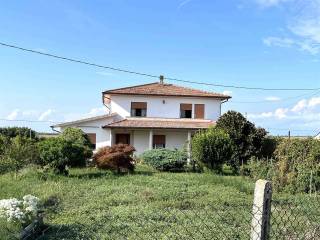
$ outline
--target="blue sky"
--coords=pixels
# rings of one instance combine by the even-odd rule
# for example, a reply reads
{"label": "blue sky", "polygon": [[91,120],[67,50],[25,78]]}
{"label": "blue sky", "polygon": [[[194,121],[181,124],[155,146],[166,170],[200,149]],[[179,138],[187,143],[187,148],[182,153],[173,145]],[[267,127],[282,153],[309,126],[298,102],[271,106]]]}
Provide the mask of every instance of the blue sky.
{"label": "blue sky", "polygon": [[[29,1],[6,1],[0,10],[0,41],[41,51],[85,60],[101,64],[170,77],[228,85],[240,85],[254,87],[281,88],[320,88],[320,0],[230,0],[226,1],[192,0],[166,0],[160,1],[134,0],[76,1]],[[124,86],[147,83],[155,80],[147,77],[136,76],[58,60],[3,47],[0,46],[0,118],[11,120],[25,119],[29,120],[62,121],[102,114],[101,91]],[[189,84],[188,86],[213,91],[230,93],[233,97],[231,101],[223,105],[223,112],[232,109],[241,112],[258,125],[266,128],[273,134],[286,134],[290,128],[294,135],[313,135],[320,130],[320,91],[254,91]],[[10,125],[29,126],[41,131],[50,131],[49,123],[31,123],[0,120],[0,126]]]}

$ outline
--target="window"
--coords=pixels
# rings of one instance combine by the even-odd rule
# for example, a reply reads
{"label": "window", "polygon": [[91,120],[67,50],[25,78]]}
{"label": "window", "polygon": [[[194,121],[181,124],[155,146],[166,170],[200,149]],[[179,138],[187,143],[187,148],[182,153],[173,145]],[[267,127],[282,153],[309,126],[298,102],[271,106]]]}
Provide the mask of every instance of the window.
{"label": "window", "polygon": [[180,104],[180,118],[192,118],[192,104]]}
{"label": "window", "polygon": [[87,136],[91,144],[91,148],[94,149],[96,149],[96,134],[94,133],[87,133]]}
{"label": "window", "polygon": [[204,119],[204,106],[206,105],[202,104],[195,104],[195,118],[198,119]]}
{"label": "window", "polygon": [[114,143],[118,144],[122,143],[123,144],[130,144],[130,134],[116,134],[116,142]]}
{"label": "window", "polygon": [[165,135],[153,135],[153,147],[154,149],[161,148],[165,148]]}
{"label": "window", "polygon": [[145,102],[131,102],[131,116],[134,117],[146,117],[147,113],[147,103]]}

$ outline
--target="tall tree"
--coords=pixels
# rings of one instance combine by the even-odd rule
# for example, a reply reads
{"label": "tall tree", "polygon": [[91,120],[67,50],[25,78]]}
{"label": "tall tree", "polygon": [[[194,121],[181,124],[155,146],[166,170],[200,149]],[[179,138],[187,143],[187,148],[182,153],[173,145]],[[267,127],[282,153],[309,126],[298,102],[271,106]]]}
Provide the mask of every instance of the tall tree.
{"label": "tall tree", "polygon": [[239,170],[241,165],[246,163],[250,157],[258,155],[261,150],[263,141],[267,133],[264,128],[256,128],[254,124],[247,120],[241,113],[234,111],[228,111],[219,118],[217,122],[217,128],[223,129],[230,137],[232,141],[234,146],[234,150],[233,155],[230,161],[230,165],[234,168],[235,172]]}

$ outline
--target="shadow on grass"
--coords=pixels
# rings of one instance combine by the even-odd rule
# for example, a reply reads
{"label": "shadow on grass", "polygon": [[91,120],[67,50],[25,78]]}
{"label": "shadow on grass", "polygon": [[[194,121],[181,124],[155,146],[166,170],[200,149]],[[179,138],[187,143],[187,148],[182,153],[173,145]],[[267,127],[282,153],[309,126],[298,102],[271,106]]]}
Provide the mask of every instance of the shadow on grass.
{"label": "shadow on grass", "polygon": [[94,232],[88,228],[81,224],[77,223],[73,224],[63,225],[52,225],[46,226],[36,239],[39,240],[43,240],[64,239],[77,240],[80,239],[97,239],[95,238],[94,237]]}

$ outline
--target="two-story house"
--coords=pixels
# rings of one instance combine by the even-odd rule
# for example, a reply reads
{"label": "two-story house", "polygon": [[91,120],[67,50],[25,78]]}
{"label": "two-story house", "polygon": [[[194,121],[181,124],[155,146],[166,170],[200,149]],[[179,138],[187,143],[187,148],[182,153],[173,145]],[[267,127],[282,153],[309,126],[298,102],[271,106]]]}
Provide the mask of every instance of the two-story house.
{"label": "two-story house", "polygon": [[62,130],[68,127],[76,127],[82,129],[88,136],[97,149],[104,146],[109,146],[119,143],[132,144],[136,149],[136,154],[140,154],[146,150],[154,148],[175,148],[179,149],[185,147],[190,150],[189,144],[192,136],[195,132],[201,129],[205,129],[215,124],[215,121],[221,116],[221,104],[229,99],[230,96],[168,84],[163,82],[163,78],[160,78],[160,82],[116,89],[104,91],[102,94],[102,100],[105,107],[109,109],[109,114],[101,116],[70,122],[63,123],[53,126],[58,127]]}

